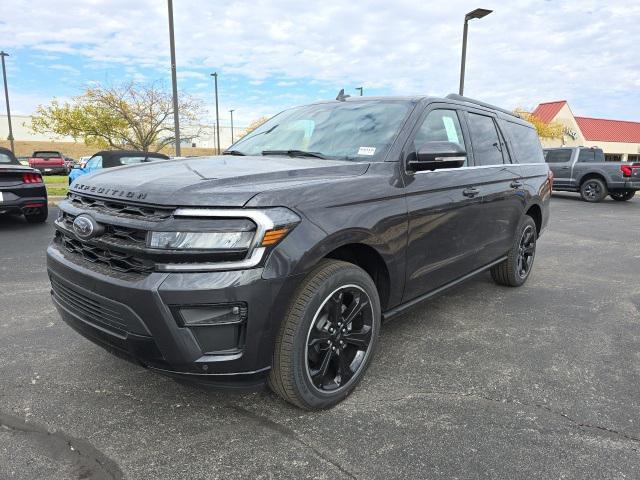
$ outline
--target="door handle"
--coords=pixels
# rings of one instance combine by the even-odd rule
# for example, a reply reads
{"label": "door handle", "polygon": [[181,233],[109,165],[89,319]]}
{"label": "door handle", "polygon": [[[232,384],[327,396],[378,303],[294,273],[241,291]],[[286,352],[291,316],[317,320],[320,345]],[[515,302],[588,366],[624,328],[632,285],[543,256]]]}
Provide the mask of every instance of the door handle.
{"label": "door handle", "polygon": [[479,194],[480,193],[479,189],[478,189],[474,187],[470,187],[472,188],[467,188],[462,191],[463,195],[467,197],[471,197],[471,198]]}
{"label": "door handle", "polygon": [[560,168],[563,170],[567,170],[571,167],[567,166],[565,166]]}
{"label": "door handle", "polygon": [[523,184],[521,181],[515,180],[510,185],[511,188],[517,189],[523,186]]}

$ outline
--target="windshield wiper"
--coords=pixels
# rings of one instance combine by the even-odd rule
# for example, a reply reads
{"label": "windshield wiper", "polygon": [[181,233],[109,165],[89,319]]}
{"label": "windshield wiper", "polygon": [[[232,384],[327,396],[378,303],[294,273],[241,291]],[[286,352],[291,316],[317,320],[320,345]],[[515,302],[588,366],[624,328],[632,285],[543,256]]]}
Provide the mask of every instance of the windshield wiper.
{"label": "windshield wiper", "polygon": [[224,155],[230,155],[241,156],[245,156],[246,154],[238,150],[226,150],[221,154]]}
{"label": "windshield wiper", "polygon": [[293,157],[312,157],[317,158],[326,159],[326,156],[318,152],[313,152],[309,151],[290,149],[292,150],[266,150],[262,151],[262,155],[287,155]]}

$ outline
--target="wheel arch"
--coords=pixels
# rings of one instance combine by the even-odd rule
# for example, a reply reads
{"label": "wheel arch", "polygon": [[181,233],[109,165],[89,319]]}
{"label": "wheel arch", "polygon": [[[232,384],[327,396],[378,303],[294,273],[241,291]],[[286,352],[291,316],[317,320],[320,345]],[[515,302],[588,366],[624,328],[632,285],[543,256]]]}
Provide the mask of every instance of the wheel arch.
{"label": "wheel arch", "polygon": [[578,183],[579,187],[580,187],[588,180],[596,178],[604,182],[606,187],[607,185],[607,181],[605,177],[602,173],[598,172],[588,172],[581,177]]}
{"label": "wheel arch", "polygon": [[541,206],[536,203],[534,203],[528,207],[525,213],[526,215],[531,217],[535,221],[537,235],[539,236],[542,229],[543,218],[542,214],[542,210]]}

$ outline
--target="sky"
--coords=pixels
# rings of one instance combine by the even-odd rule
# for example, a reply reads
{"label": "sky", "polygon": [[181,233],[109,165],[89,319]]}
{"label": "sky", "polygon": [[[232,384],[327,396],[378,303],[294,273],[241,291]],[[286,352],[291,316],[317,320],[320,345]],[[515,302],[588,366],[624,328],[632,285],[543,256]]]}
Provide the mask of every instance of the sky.
{"label": "sky", "polygon": [[[567,99],[575,115],[640,121],[640,1],[485,0],[434,2],[414,0],[302,1],[174,0],[178,85],[180,91],[201,98],[209,110],[205,122],[213,119],[213,81],[209,74],[218,71],[221,124],[228,123],[229,109],[234,109],[235,124],[242,126],[263,115],[269,116],[291,106],[334,97],[342,87],[351,95],[359,94],[354,87],[364,86],[364,95],[445,95],[458,90],[463,14],[478,7],[495,10],[489,16],[469,22],[465,95],[508,108],[532,109],[540,102]],[[0,2],[0,48],[11,55],[6,58],[12,113],[26,115],[55,98],[63,101],[80,93],[84,87],[96,82],[114,84],[122,81],[163,82],[170,89],[170,70],[167,4],[165,0],[8,0]],[[4,97],[0,102],[4,114]]]}

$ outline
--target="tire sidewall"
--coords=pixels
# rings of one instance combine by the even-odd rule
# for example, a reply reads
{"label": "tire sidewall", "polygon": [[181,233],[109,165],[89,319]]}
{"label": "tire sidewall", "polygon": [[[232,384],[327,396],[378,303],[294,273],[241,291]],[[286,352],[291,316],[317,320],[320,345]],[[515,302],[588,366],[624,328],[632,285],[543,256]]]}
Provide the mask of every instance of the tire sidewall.
{"label": "tire sidewall", "polygon": [[[349,395],[364,375],[373,357],[376,347],[380,329],[381,317],[380,303],[375,285],[366,272],[355,266],[348,266],[330,276],[313,295],[310,301],[306,304],[295,335],[293,350],[293,380],[304,403],[311,408],[327,408],[337,403]],[[337,289],[346,285],[355,285],[363,289],[368,295],[373,307],[373,330],[371,340],[367,354],[359,371],[350,381],[346,387],[335,393],[325,393],[318,390],[313,386],[307,374],[306,353],[307,337],[316,313],[328,296]]]}

